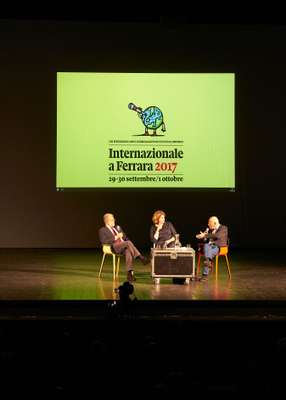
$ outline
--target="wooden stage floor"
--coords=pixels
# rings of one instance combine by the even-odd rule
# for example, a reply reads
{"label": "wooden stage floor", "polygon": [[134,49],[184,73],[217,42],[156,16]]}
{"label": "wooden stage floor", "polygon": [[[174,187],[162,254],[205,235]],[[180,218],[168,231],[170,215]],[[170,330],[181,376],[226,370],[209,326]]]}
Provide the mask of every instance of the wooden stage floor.
{"label": "wooden stage floor", "polygon": [[[120,275],[118,281],[113,281],[111,260],[109,256],[103,268],[102,278],[97,278],[101,259],[101,250],[77,249],[0,249],[0,301],[21,300],[110,300],[118,298],[116,288],[125,281],[126,275],[123,259],[121,262]],[[155,285],[151,279],[150,270],[150,265],[144,266],[138,261],[135,262],[135,269],[137,280],[134,284],[136,299],[141,300],[215,300],[286,301],[286,261],[279,251],[234,251],[230,252],[230,258],[232,273],[232,280],[228,279],[224,257],[220,258],[220,269],[218,281],[211,274],[207,282],[192,282],[188,285],[182,285],[174,284],[170,278],[161,280],[160,285]]]}

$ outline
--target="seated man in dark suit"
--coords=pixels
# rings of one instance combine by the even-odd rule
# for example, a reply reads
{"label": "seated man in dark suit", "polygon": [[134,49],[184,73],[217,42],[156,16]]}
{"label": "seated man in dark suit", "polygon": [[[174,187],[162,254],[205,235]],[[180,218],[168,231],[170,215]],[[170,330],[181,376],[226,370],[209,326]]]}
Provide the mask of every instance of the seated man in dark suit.
{"label": "seated man in dark suit", "polygon": [[209,273],[209,269],[212,261],[215,256],[219,253],[220,247],[227,246],[228,244],[228,230],[227,226],[221,225],[217,217],[213,216],[208,219],[208,227],[205,231],[200,233],[196,235],[196,238],[204,241],[204,259],[205,257],[202,279],[203,280],[207,279]]}
{"label": "seated man in dark suit", "polygon": [[107,244],[111,245],[114,252],[118,254],[124,254],[126,259],[127,279],[129,281],[135,281],[133,266],[133,260],[137,258],[141,260],[144,265],[150,262],[143,256],[141,254],[131,241],[128,239],[122,230],[118,225],[115,228],[115,220],[113,214],[108,213],[103,216],[105,226],[99,229],[99,239],[102,244]]}

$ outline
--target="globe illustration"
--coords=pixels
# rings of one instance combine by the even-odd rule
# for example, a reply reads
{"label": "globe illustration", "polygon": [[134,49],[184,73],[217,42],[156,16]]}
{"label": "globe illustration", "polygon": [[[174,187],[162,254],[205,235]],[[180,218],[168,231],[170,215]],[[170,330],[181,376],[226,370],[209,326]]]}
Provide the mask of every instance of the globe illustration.
{"label": "globe illustration", "polygon": [[156,131],[160,126],[163,133],[166,131],[165,122],[164,124],[163,114],[159,107],[155,106],[150,106],[143,110],[142,108],[137,106],[133,103],[129,103],[128,106],[129,109],[135,111],[142,121],[145,127],[145,131],[144,135],[149,135],[149,133],[148,129],[151,129],[153,132],[153,136],[157,135]]}
{"label": "globe illustration", "polygon": [[147,108],[142,112],[142,120],[144,125],[149,129],[158,129],[163,123],[163,116],[162,111],[157,107],[155,106],[151,106]]}

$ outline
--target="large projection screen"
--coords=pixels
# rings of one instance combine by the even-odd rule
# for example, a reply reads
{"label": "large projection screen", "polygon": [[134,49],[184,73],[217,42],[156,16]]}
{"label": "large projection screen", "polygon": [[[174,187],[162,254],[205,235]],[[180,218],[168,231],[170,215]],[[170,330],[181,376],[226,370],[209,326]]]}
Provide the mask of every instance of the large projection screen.
{"label": "large projection screen", "polygon": [[57,72],[57,158],[56,185],[58,189],[78,188],[119,189],[150,188],[203,189],[235,189],[235,73],[120,73],[96,72],[92,73],[74,72]]}

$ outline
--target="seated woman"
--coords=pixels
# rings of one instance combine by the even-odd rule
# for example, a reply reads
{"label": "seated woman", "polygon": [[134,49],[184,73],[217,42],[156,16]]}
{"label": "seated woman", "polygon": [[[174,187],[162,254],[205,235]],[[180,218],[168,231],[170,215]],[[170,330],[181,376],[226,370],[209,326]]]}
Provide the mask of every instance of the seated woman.
{"label": "seated woman", "polygon": [[175,246],[175,239],[176,231],[174,227],[171,222],[165,221],[166,215],[164,211],[159,210],[154,213],[152,218],[153,224],[150,230],[150,238],[154,245],[154,247],[162,248],[173,247]]}

